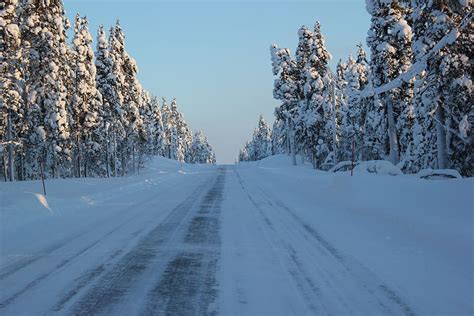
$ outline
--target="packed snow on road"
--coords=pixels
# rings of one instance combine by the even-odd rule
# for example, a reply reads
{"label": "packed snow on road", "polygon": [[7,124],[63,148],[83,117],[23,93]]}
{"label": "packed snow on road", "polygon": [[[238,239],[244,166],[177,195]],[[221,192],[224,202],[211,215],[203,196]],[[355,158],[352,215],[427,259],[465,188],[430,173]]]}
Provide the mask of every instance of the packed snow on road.
{"label": "packed snow on road", "polygon": [[366,172],[329,172],[315,171],[308,165],[291,166],[288,156],[274,156],[261,161],[229,166],[189,165],[161,158],[154,159],[140,175],[119,178],[46,180],[46,197],[39,180],[0,184],[0,315],[76,314],[139,315],[168,314],[283,315],[474,315],[474,279],[473,178],[430,180],[408,175],[373,174]]}

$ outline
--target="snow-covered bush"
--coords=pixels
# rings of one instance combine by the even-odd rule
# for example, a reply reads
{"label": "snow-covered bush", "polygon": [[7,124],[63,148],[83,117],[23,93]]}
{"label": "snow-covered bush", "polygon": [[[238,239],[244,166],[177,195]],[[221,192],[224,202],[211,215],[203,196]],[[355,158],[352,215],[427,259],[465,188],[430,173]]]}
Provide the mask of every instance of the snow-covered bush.
{"label": "snow-covered bush", "polygon": [[403,173],[399,168],[388,161],[382,160],[373,160],[369,161],[360,162],[354,169],[354,173],[358,173],[361,174],[366,173],[370,173],[382,175],[389,175],[393,176],[402,175]]}

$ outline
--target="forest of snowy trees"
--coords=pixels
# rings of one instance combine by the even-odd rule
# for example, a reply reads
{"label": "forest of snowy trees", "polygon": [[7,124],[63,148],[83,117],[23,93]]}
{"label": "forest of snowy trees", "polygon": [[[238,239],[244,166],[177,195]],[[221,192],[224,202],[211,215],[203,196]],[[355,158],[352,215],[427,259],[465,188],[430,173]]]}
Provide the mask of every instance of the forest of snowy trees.
{"label": "forest of snowy trees", "polygon": [[174,99],[169,106],[164,98],[161,103],[142,88],[137,78],[138,67],[135,61],[126,51],[124,33],[119,23],[112,27],[107,38],[103,25],[98,29],[95,53],[92,44],[92,37],[89,31],[87,18],[76,15],[70,40],[67,35],[70,23],[66,17],[62,0],[2,0],[0,5],[0,174],[6,181],[38,179],[42,168],[46,177],[98,177],[120,176],[138,172],[147,156],[156,155],[191,163],[215,163],[215,157],[213,151],[202,132],[192,133],[178,109]]}
{"label": "forest of snowy trees", "polygon": [[[319,22],[312,31],[305,26],[298,31],[299,41],[294,58],[288,48],[280,48],[274,43],[271,47],[272,73],[277,77],[274,84],[274,98],[282,103],[275,111],[275,121],[270,135],[262,120],[253,137],[240,152],[239,161],[256,160],[272,154],[298,154],[310,160],[315,168],[327,170],[339,162],[350,160],[354,150],[355,160],[387,160],[400,167],[404,172],[413,173],[426,168],[440,169],[455,168],[464,176],[474,176],[474,135],[472,128],[474,121],[474,107],[472,91],[473,64],[471,60],[473,31],[472,22],[472,2],[464,0],[366,0],[367,10],[371,16],[371,25],[368,32],[367,45],[370,51],[370,60],[362,45],[357,45],[357,56],[351,56],[345,61],[339,61],[335,71],[330,70],[328,64],[331,56],[326,47]],[[271,150],[268,149],[268,140],[271,136]]]}

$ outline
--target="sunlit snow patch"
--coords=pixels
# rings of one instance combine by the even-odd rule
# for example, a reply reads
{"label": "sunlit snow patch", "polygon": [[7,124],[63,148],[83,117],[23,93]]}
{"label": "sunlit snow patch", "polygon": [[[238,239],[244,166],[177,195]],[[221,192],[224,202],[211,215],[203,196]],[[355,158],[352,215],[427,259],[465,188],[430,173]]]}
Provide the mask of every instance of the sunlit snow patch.
{"label": "sunlit snow patch", "polygon": [[36,197],[37,199],[40,203],[41,204],[52,213],[54,213],[55,212],[51,209],[45,196],[41,194],[37,193],[33,193]]}

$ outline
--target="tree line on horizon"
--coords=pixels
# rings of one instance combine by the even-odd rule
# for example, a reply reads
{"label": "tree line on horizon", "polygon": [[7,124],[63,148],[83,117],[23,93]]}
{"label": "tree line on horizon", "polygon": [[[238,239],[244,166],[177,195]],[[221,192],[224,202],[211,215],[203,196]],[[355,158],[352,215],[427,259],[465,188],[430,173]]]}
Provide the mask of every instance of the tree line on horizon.
{"label": "tree line on horizon", "polygon": [[404,172],[415,173],[423,169],[456,169],[464,176],[474,176],[474,134],[472,128],[474,121],[474,106],[472,90],[472,42],[473,34],[471,1],[445,0],[424,1],[420,0],[366,0],[366,8],[371,17],[371,25],[368,32],[367,45],[370,51],[370,60],[361,43],[357,48],[357,55],[338,62],[335,72],[330,70],[328,64],[331,56],[326,47],[319,21],[312,31],[305,26],[298,30],[299,42],[294,56],[290,55],[290,50],[273,44],[271,50],[272,69],[275,77],[273,96],[282,103],[275,109],[275,122],[269,132],[261,120],[252,139],[240,150],[239,161],[256,160],[263,158],[262,154],[298,154],[312,162],[314,168],[327,170],[342,161],[351,160],[353,153],[356,160],[387,160],[400,167]]}
{"label": "tree line on horizon", "polygon": [[160,105],[157,97],[150,95],[141,85],[137,77],[138,69],[136,62],[126,51],[124,33],[119,23],[110,28],[108,39],[102,25],[98,28],[96,46],[94,51],[86,17],[76,16],[73,27],[73,36],[69,44],[67,34],[70,24],[66,17],[62,0],[3,0],[0,5],[0,76],[0,174],[8,181],[38,179],[42,171],[48,178],[69,177],[101,177],[122,176],[138,172],[147,157],[155,155],[190,163],[215,163],[215,155],[204,134],[199,131],[193,134],[177,107],[176,98],[169,105],[164,98]]}

